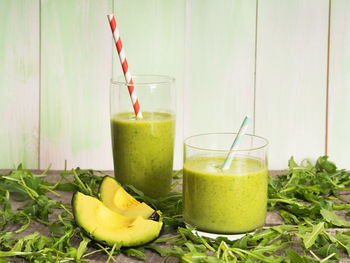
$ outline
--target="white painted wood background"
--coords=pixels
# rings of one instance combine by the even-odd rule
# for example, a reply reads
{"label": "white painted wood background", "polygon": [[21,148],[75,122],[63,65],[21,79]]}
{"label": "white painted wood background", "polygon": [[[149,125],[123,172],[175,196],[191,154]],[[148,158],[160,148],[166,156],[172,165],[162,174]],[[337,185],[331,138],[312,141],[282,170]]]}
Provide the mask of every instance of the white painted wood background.
{"label": "white painted wood background", "polygon": [[177,100],[177,130],[175,157],[175,170],[182,167],[182,144],[183,138],[196,133],[237,130],[245,114],[255,117],[250,132],[266,137],[270,141],[269,164],[271,169],[286,168],[291,154],[299,161],[305,158],[315,159],[326,152],[340,167],[350,169],[350,102],[350,1],[342,0],[146,0],[0,0],[0,168],[13,168],[22,162],[26,168],[45,168],[51,163],[53,169],[62,169],[66,159],[69,167],[112,169],[112,161],[109,120],[109,79],[122,73],[112,39],[106,15],[114,11],[131,70],[135,73],[171,75],[176,78]]}

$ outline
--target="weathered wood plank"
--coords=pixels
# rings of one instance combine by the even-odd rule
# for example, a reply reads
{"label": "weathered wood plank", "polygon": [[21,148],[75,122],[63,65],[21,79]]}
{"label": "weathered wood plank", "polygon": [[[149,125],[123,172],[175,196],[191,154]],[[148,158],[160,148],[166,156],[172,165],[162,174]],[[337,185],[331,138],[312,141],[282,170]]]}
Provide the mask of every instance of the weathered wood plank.
{"label": "weathered wood plank", "polygon": [[325,122],[327,55],[328,17],[328,0],[293,1],[285,0],[277,1],[268,0],[259,2],[258,13],[258,27],[256,87],[256,133],[268,138],[270,142],[269,161],[269,169],[281,169],[287,167],[287,160],[293,155],[299,161],[305,158],[315,159],[324,153],[325,145]]}
{"label": "weathered wood plank", "polygon": [[350,96],[350,18],[350,2],[346,0],[332,0],[331,10],[330,59],[329,86],[329,125],[328,148],[328,154],[332,160],[335,160],[337,165],[341,168],[350,169],[350,142],[349,138],[350,120],[349,116],[350,112],[350,106],[348,99]]}
{"label": "weathered wood plank", "polygon": [[[255,46],[256,4],[256,0],[227,0],[219,2],[196,0],[187,2],[186,17],[186,50],[185,65],[186,73],[184,91],[184,133],[185,137],[199,133],[216,132],[230,132],[237,131],[245,115],[254,116],[254,78]],[[253,124],[248,129],[253,131]]]}
{"label": "weathered wood plank", "polygon": [[[43,234],[49,234],[49,230],[38,223],[34,221],[21,235],[25,235],[38,231]],[[277,212],[268,212],[265,224],[265,226],[272,226],[282,224],[283,222]],[[148,250],[146,252],[147,259],[146,262],[163,262],[164,259],[157,254]],[[105,254],[97,253],[87,258],[94,263],[105,262],[109,258]],[[137,262],[145,262],[143,261],[132,257],[128,257],[122,254],[115,257],[118,262],[132,263]],[[59,175],[60,171],[49,170],[46,179],[53,182],[57,182]],[[60,192],[61,195],[60,200],[64,203],[69,203],[72,197],[72,193],[66,192]],[[336,231],[343,231],[346,229],[338,228],[327,229],[326,231],[334,235]],[[20,202],[12,201],[12,208],[17,209],[21,204]],[[340,256],[343,257],[341,263],[345,262],[349,259],[343,251]],[[275,176],[284,172],[285,171],[268,171],[273,176]],[[300,251],[300,244],[294,244],[291,248],[297,251]],[[166,262],[179,262],[179,260],[175,258],[171,258]],[[33,173],[40,174],[44,171],[40,170],[32,170]],[[8,173],[11,170],[0,170],[0,174]],[[113,171],[105,171],[102,172],[111,175],[113,174]],[[12,262],[22,262],[21,260],[15,261]],[[55,214],[49,217],[54,218]],[[7,230],[13,230],[16,228],[13,226],[15,228]]]}
{"label": "weathered wood plank", "polygon": [[51,162],[54,169],[63,168],[64,160],[68,160],[68,167],[80,166],[101,169],[112,169],[112,159],[109,124],[109,81],[111,77],[112,61],[112,50],[111,33],[106,15],[112,11],[112,1],[105,0],[101,1],[87,0],[72,1],[68,0],[59,1],[49,0],[43,0],[41,6],[41,113],[40,168],[46,168]]}
{"label": "weathered wood plank", "polygon": [[40,38],[39,27],[40,15],[39,0],[15,0],[11,1],[0,1],[0,15],[1,19],[0,28],[0,116],[1,123],[0,136],[0,168],[15,168],[20,162],[27,168],[38,168],[39,148],[39,65],[40,58],[39,53],[39,44]]}

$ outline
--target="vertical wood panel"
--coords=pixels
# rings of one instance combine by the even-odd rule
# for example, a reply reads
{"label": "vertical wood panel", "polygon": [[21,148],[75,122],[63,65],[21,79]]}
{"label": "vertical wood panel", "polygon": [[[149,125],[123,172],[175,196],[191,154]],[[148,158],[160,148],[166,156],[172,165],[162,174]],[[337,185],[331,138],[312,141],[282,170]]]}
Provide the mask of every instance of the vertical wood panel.
{"label": "vertical wood panel", "polygon": [[349,134],[350,124],[350,106],[349,102],[350,96],[350,15],[350,2],[347,0],[332,0],[331,9],[330,59],[329,100],[329,127],[328,154],[332,160],[334,160],[339,167],[342,168],[350,169],[350,138]]}
{"label": "vertical wood panel", "polygon": [[39,0],[14,0],[12,1],[0,1],[0,16],[1,20],[0,27],[0,118],[1,122],[0,135],[0,168],[15,168],[20,162],[27,168],[38,168],[38,148],[39,126],[39,22]]}
{"label": "vertical wood panel", "polygon": [[[21,162],[28,168],[38,168],[39,106],[41,116],[40,167],[45,169],[51,161],[54,168],[61,169],[66,158],[69,165],[105,169],[112,169],[109,122],[109,80],[112,66],[111,59],[113,53],[113,76],[122,74],[112,41],[105,14],[112,12],[112,1],[119,28],[132,72],[137,73],[173,75],[177,80],[177,131],[175,161],[175,169],[182,167],[182,151],[183,129],[186,136],[204,132],[237,130],[244,115],[256,115],[256,133],[270,139],[270,168],[286,168],[289,157],[293,155],[299,160],[306,158],[315,158],[324,153],[327,44],[328,0],[292,1],[259,0],[256,92],[255,97],[256,103],[254,111],[254,60],[256,0],[213,1],[209,0],[166,1],[91,0],[63,1],[41,0],[41,78],[39,74],[39,49],[40,9],[39,0],[0,1],[0,36],[0,115],[3,125],[0,131],[0,167],[11,168]],[[346,98],[350,97],[350,39],[349,4],[347,0],[332,0],[329,121],[329,156],[343,167],[348,168],[350,161],[348,150],[350,146],[347,134],[349,123],[347,116],[350,110]],[[41,103],[39,99],[39,80],[41,80]]]}
{"label": "vertical wood panel", "polygon": [[315,159],[320,155],[324,154],[326,85],[327,53],[328,19],[328,0],[292,1],[284,0],[282,1],[267,0],[259,2],[258,17],[257,73],[256,98],[256,133],[268,138],[270,142],[270,169],[286,168],[288,160],[292,154],[298,161],[307,158]]}
{"label": "vertical wood panel", "polygon": [[112,159],[109,124],[109,80],[111,76],[112,62],[110,31],[106,15],[112,11],[112,1],[84,0],[71,1],[67,0],[58,1],[50,0],[43,0],[41,4],[41,140],[41,168],[46,168],[50,162],[55,169],[62,169],[67,158],[69,167],[75,166],[88,167],[100,169],[112,169]]}
{"label": "vertical wood panel", "polygon": [[[187,2],[187,26],[186,75],[186,80],[184,101],[185,117],[185,137],[199,133],[214,132],[230,132],[237,131],[245,115],[253,116],[254,106],[254,81],[256,4],[256,0],[230,0],[220,1],[219,5],[217,1],[192,0]],[[248,129],[252,131],[253,125]]]}
{"label": "vertical wood panel", "polygon": [[[115,0],[114,5],[114,12],[116,16],[117,24],[126,54],[129,66],[132,74],[153,74],[168,75],[176,78],[177,109],[176,116],[176,135],[175,144],[174,169],[182,168],[183,115],[184,58],[185,6],[185,1],[170,0],[166,1],[162,0],[150,0],[146,1],[142,0]],[[118,76],[123,74],[115,47],[113,47],[113,54],[114,60],[113,69],[114,77]]]}

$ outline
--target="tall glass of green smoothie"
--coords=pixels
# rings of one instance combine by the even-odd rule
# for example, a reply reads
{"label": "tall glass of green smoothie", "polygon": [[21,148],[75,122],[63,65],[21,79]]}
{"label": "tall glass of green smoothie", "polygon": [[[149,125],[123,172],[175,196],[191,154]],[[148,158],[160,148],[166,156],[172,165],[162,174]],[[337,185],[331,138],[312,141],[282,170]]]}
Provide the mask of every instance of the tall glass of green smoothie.
{"label": "tall glass of green smoothie", "polygon": [[122,184],[129,184],[144,192],[147,196],[156,197],[165,196],[170,190],[172,176],[173,162],[173,155],[175,131],[175,102],[174,79],[166,76],[150,75],[133,75],[133,85],[137,93],[143,117],[142,119],[136,118],[128,91],[128,85],[125,81],[123,76],[116,80],[111,80],[110,99],[111,132],[113,155],[115,177]]}
{"label": "tall glass of green smoothie", "polygon": [[198,135],[187,138],[184,142],[183,209],[184,219],[187,225],[194,227],[202,233],[210,234],[229,235],[249,232],[263,226],[266,217],[267,205],[267,177],[268,173],[267,154],[267,148],[268,144],[267,140],[261,137],[253,135],[245,135],[243,140],[240,145],[240,149],[235,153],[234,158],[229,168],[224,170],[221,169],[236,133],[212,133]]}

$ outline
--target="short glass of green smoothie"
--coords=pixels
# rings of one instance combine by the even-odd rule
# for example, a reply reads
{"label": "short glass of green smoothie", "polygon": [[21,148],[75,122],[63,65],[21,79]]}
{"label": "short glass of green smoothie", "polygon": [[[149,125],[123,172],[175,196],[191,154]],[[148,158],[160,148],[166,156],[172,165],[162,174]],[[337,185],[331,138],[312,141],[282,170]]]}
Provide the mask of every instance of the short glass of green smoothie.
{"label": "short glass of green smoothie", "polygon": [[122,184],[128,184],[132,185],[150,197],[156,197],[165,196],[170,190],[173,166],[173,157],[175,130],[175,93],[174,86],[175,80],[169,76],[147,75],[133,75],[133,83],[139,102],[143,117],[142,119],[136,119],[128,90],[128,85],[123,76],[115,80],[111,80],[110,89],[110,118],[113,156],[115,177]]}
{"label": "short glass of green smoothie", "polygon": [[251,135],[245,135],[229,168],[225,170],[221,169],[236,134],[232,133],[212,133],[192,136],[184,140],[183,198],[183,213],[186,224],[198,230],[200,234],[211,237],[235,235],[250,232],[264,225],[267,211],[268,146],[268,141],[262,137]]}

